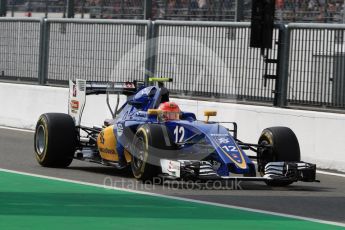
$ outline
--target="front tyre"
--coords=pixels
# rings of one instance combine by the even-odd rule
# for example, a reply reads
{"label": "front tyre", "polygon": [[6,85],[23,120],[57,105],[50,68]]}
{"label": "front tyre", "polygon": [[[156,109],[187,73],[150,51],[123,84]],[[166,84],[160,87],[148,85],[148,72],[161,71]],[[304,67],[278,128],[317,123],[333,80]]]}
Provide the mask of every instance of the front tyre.
{"label": "front tyre", "polygon": [[[263,130],[258,142],[259,145],[264,146],[270,145],[270,147],[265,148],[260,148],[258,152],[258,170],[263,177],[264,174],[264,168],[267,163],[272,162],[296,162],[300,161],[300,149],[298,141],[296,136],[294,132],[290,128],[286,127],[271,127]],[[286,186],[294,182],[286,181],[267,181],[266,183],[271,186]]]}
{"label": "front tyre", "polygon": [[133,138],[131,154],[132,155],[131,166],[133,174],[135,178],[144,181],[151,181],[161,172],[160,159],[175,159],[177,154],[175,145],[172,140],[172,136],[169,136],[169,132],[165,126],[160,124],[145,124],[138,128]]}
{"label": "front tyre", "polygon": [[149,163],[150,161],[149,157],[151,157],[149,154],[150,142],[149,137],[150,139],[150,134],[147,129],[143,128],[139,128],[135,135],[133,142],[133,147],[131,165],[132,172],[135,178],[139,180],[144,180],[142,181],[150,180],[158,174],[158,167]]}
{"label": "front tyre", "polygon": [[54,167],[63,168],[69,166],[72,162],[76,147],[77,143],[77,134],[74,122],[71,116],[66,114],[60,113],[47,113],[41,115],[36,125],[34,141],[36,159],[39,164],[45,167]]}

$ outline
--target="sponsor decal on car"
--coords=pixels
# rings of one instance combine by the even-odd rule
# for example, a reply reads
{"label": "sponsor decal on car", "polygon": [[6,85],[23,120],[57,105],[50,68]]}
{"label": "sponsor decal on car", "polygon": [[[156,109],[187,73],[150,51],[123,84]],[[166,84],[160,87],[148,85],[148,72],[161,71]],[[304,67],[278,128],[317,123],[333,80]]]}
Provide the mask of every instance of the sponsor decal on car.
{"label": "sponsor decal on car", "polygon": [[118,160],[118,156],[115,148],[116,148],[117,143],[116,138],[114,134],[114,128],[113,126],[109,126],[102,130],[98,136],[97,141],[97,145],[102,159],[110,161],[116,161]]}
{"label": "sponsor decal on car", "polygon": [[114,149],[104,148],[99,148],[99,151],[105,154],[116,154],[115,150]]}
{"label": "sponsor decal on car", "polygon": [[71,100],[70,104],[71,110],[71,112],[76,113],[78,113],[79,107],[79,101],[75,100]]}
{"label": "sponsor decal on car", "polygon": [[169,160],[165,159],[161,159],[160,161],[162,169],[162,172],[172,176],[179,177],[180,177],[180,171],[181,163],[177,161]]}
{"label": "sponsor decal on car", "polygon": [[213,137],[223,137],[228,136],[228,134],[209,134]]}

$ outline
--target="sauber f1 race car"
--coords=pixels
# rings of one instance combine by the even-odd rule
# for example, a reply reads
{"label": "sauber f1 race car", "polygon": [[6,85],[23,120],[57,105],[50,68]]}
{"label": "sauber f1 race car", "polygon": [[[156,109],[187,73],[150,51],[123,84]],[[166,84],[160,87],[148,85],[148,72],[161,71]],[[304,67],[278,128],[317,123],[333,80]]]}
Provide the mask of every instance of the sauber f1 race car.
{"label": "sauber f1 race car", "polygon": [[[184,181],[196,180],[200,181],[219,180],[263,181],[272,186],[285,186],[297,181],[310,182],[316,181],[316,165],[300,161],[299,143],[293,131],[286,127],[273,127],[264,129],[257,143],[253,144],[240,141],[237,137],[237,124],[233,122],[218,122],[210,121],[210,116],[216,116],[216,111],[204,111],[205,120],[197,120],[195,114],[180,110],[177,104],[169,101],[169,94],[163,83],[173,79],[165,78],[149,78],[150,87],[139,81],[104,83],[81,80],[70,81],[69,114],[55,113],[48,113],[41,115],[37,123],[34,142],[36,158],[39,164],[45,167],[66,167],[70,165],[73,159],[93,162],[113,167],[119,170],[131,170],[135,178],[145,181],[158,177],[175,180]],[[86,95],[96,95],[106,94],[107,104],[112,115],[112,119],[105,120],[102,127],[86,127],[81,124],[81,119],[86,100]],[[117,104],[114,109],[110,106],[109,94],[117,94]],[[127,95],[127,100],[119,109],[119,101],[120,95]],[[254,153],[250,157],[245,151]],[[252,160],[257,160],[257,166]],[[153,85],[158,82],[158,87]]]}

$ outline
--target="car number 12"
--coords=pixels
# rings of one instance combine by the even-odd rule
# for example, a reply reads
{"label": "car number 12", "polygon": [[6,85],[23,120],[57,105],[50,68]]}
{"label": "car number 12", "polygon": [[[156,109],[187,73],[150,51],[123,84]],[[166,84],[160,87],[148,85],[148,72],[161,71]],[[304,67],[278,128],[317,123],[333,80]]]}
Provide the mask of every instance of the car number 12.
{"label": "car number 12", "polygon": [[237,148],[235,147],[237,146],[226,145],[221,147],[227,152],[238,152]]}
{"label": "car number 12", "polygon": [[184,127],[180,126],[176,126],[176,128],[174,130],[175,139],[175,143],[182,142],[184,138],[185,132]]}

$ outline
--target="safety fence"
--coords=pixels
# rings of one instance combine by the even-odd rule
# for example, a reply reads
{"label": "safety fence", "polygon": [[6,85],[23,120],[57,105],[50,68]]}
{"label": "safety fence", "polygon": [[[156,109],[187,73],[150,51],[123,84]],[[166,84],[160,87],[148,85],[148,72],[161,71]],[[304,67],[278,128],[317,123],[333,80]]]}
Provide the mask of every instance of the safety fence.
{"label": "safety fence", "polygon": [[142,78],[145,67],[145,54],[147,35],[148,21],[96,20],[78,20],[46,19],[45,39],[46,45],[45,54],[46,68],[44,74],[46,77],[45,81],[52,82],[63,82],[69,79],[75,79],[77,78],[97,81],[132,80],[139,77]]}
{"label": "safety fence", "polygon": [[289,25],[289,39],[290,51],[288,85],[288,99],[290,103],[299,104],[319,106],[345,108],[345,24],[302,24],[294,23]]}
{"label": "safety fence", "polygon": [[[158,76],[170,76],[174,79],[174,83],[170,86],[173,91],[188,95],[193,95],[231,98],[253,100],[272,100],[273,96],[272,91],[274,87],[273,81],[265,87],[262,78],[264,72],[264,68],[263,60],[260,55],[260,50],[249,47],[250,31],[250,23],[223,23],[205,22],[201,23],[195,22],[188,22],[156,21],[155,26],[157,31],[156,52],[156,62],[155,74]],[[277,70],[271,68],[272,73]],[[277,39],[277,30],[274,37]],[[273,52],[277,51],[275,46]]]}
{"label": "safety fence", "polygon": [[0,22],[0,75],[2,79],[6,78],[13,79],[23,79],[37,81],[39,71],[40,51],[40,45],[41,19],[34,19],[2,18]]}
{"label": "safety fence", "polygon": [[[277,102],[277,106],[304,105],[341,109],[345,109],[345,25],[331,24],[306,24],[296,23],[285,25],[277,25],[274,31],[273,48],[269,53],[269,59],[277,59],[277,63],[269,63],[266,70],[264,60],[259,49],[249,48],[250,32],[250,23],[242,22],[213,22],[157,21],[134,20],[30,19],[7,18],[0,20],[0,79],[37,81],[41,84],[66,84],[69,79],[79,78],[98,81],[112,81],[145,80],[148,76],[171,77],[175,80],[167,86],[172,92],[181,96],[234,99],[258,102]],[[277,80],[263,78],[264,74],[279,76]]]}

